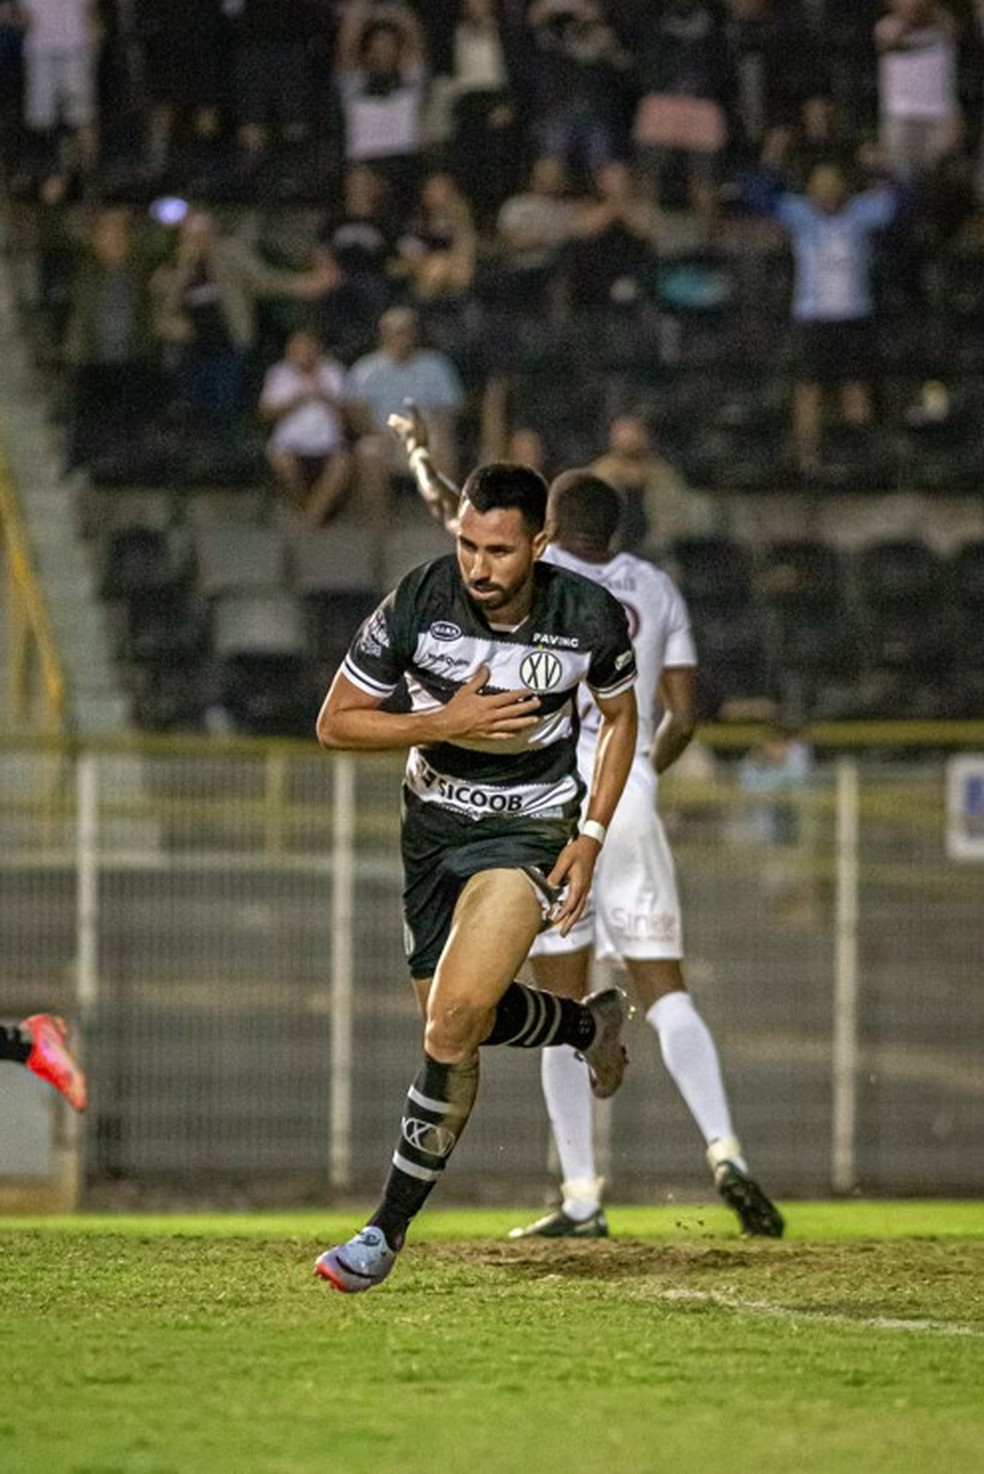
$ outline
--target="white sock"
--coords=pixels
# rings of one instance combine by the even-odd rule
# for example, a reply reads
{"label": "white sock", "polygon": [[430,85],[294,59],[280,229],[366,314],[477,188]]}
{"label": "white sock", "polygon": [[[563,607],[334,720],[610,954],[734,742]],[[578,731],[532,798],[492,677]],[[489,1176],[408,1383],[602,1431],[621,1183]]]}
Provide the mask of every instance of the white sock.
{"label": "white sock", "polygon": [[[724,1139],[734,1140],[732,1121],[714,1040],[688,993],[674,990],[662,996],[647,1010],[646,1019],[657,1034],[664,1063],[681,1094],[707,1144]],[[744,1159],[737,1153],[729,1157],[741,1170],[745,1170]]]}
{"label": "white sock", "polygon": [[584,1221],[600,1207],[601,1180],[596,1177],[593,1136],[593,1102],[587,1066],[568,1045],[541,1049],[541,1082],[563,1175],[563,1211],[576,1221]]}

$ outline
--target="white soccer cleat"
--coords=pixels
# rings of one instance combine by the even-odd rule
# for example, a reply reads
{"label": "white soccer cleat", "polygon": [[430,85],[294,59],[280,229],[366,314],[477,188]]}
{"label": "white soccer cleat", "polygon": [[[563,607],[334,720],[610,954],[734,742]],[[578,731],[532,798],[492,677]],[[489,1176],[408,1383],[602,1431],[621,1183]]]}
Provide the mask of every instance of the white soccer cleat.
{"label": "white soccer cleat", "polygon": [[369,1225],[347,1242],[323,1252],[315,1261],[314,1273],[343,1293],[355,1293],[367,1290],[382,1282],[389,1274],[395,1262],[397,1251],[391,1249],[381,1229]]}

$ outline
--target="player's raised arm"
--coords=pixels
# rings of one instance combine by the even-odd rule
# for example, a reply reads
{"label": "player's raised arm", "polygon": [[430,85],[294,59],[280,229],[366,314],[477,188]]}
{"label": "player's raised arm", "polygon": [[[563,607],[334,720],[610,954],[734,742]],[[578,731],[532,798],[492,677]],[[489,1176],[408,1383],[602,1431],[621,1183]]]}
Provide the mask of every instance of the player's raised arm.
{"label": "player's raised arm", "polygon": [[429,449],[426,423],[418,407],[410,401],[406,401],[404,414],[389,415],[388,425],[401,441],[407,454],[408,464],[422,499],[434,518],[443,524],[449,533],[456,534],[460,495],[459,488],[434,466]]}

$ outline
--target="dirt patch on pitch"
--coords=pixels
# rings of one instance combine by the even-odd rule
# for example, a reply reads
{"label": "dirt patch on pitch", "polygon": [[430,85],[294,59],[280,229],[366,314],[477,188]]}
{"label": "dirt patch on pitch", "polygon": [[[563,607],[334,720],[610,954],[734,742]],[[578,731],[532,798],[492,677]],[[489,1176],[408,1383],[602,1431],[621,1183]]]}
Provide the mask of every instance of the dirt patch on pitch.
{"label": "dirt patch on pitch", "polygon": [[649,1242],[621,1238],[580,1241],[564,1240],[524,1240],[508,1243],[481,1240],[458,1243],[429,1244],[421,1247],[420,1252],[445,1265],[457,1264],[503,1270],[530,1279],[552,1276],[612,1280],[637,1278],[641,1275],[673,1275],[739,1269],[756,1257],[756,1250],[739,1243],[733,1247],[653,1244]]}
{"label": "dirt patch on pitch", "polygon": [[763,1306],[771,1312],[810,1311],[856,1320],[887,1315],[941,1320],[947,1317],[984,1330],[984,1241],[945,1239],[866,1240],[847,1243],[757,1239],[707,1243],[663,1243],[627,1238],[588,1241],[524,1240],[511,1243],[485,1240],[421,1244],[415,1251],[434,1263],[518,1281],[592,1281],[631,1289],[633,1296],[730,1305]]}

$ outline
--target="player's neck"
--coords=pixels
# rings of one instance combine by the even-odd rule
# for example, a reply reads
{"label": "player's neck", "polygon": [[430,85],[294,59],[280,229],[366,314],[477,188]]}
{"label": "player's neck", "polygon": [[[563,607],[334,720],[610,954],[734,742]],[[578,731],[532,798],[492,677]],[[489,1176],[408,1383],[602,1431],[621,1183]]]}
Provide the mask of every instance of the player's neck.
{"label": "player's neck", "polygon": [[602,564],[609,561],[612,556],[611,550],[607,547],[601,546],[586,539],[574,535],[556,539],[556,546],[585,562]]}

